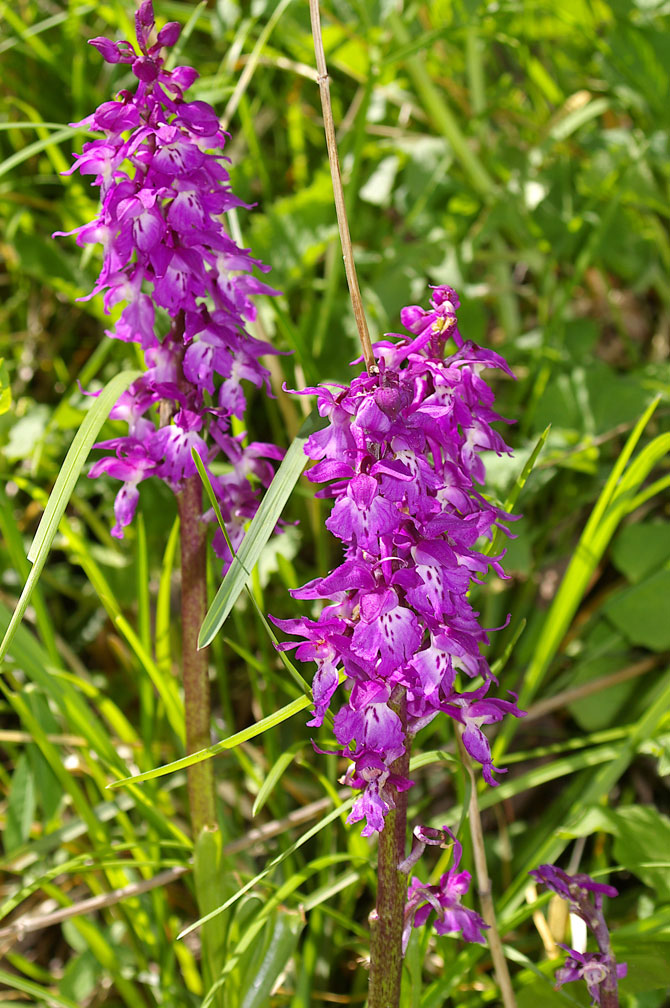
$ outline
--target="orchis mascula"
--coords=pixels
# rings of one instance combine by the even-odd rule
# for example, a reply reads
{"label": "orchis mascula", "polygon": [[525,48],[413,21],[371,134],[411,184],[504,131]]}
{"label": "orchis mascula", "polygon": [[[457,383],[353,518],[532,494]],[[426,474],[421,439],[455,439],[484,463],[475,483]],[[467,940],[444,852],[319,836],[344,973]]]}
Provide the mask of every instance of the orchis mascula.
{"label": "orchis mascula", "polygon": [[557,867],[545,864],[529,873],[569,903],[571,913],[580,917],[595,936],[599,949],[599,953],[583,953],[560,945],[568,954],[565,964],[556,972],[555,979],[557,988],[568,982],[579,980],[585,980],[593,1005],[599,1004],[607,1008],[616,1008],[618,1001],[617,980],[627,976],[627,967],[625,963],[617,964],[612,951],[609,932],[604,917],[602,904],[604,896],[617,897],[618,890],[610,885],[596,882],[586,874],[569,875]]}
{"label": "orchis mascula", "polygon": [[[274,619],[281,629],[303,638],[300,644],[283,643],[281,649],[297,647],[296,658],[318,664],[313,683],[314,715],[309,725],[320,726],[336,689],[340,667],[349,679],[349,699],[334,717],[335,735],[352,764],[346,779],[363,793],[355,801],[348,822],[366,819],[363,836],[382,830],[387,812],[394,806],[393,792],[406,790],[413,782],[392,771],[392,765],[406,750],[408,739],[442,711],[462,725],[465,749],[482,765],[485,779],[495,785],[490,748],[481,726],[501,720],[506,713],[521,714],[513,701],[488,697],[494,679],[479,645],[488,641],[468,598],[469,586],[492,568],[503,578],[500,562],[476,549],[476,542],[507,517],[475,488],[484,481],[483,450],[510,451],[491,423],[501,419],[491,408],[495,397],[479,372],[488,367],[510,372],[502,356],[462,340],[457,324],[458,297],[449,286],[434,287],[429,310],[414,306],[403,309],[400,318],[413,337],[396,336],[375,344],[378,369],[355,377],[349,386],[304,390],[317,395],[319,412],[330,420],[327,427],[309,437],[304,450],[317,464],[307,473],[312,481],[330,483],[316,495],[336,499],[326,527],[345,544],[345,561],[330,573],[291,593],[298,599],[330,601],[315,618]],[[467,692],[456,686],[459,673],[480,682]],[[400,696],[407,720],[391,708]],[[445,359],[445,346],[451,337],[456,351]]]}
{"label": "orchis mascula", "polygon": [[[211,477],[234,547],[242,540],[244,524],[258,507],[249,474],[267,486],[274,472],[268,460],[282,457],[275,445],[244,442],[230,433],[230,417],[242,417],[246,406],[241,380],[268,387],[269,372],[259,364],[259,355],[276,352],[245,330],[257,314],[249,295],[277,293],[252,275],[253,269],[269,270],[234,242],[222,225],[222,214],[243,204],[230,189],[223,151],[226,137],[212,108],[203,101],[187,101],[184,96],[199,74],[185,65],[166,71],[162,53],[179,39],[180,24],[169,22],[156,35],[152,0],[144,0],[136,13],[137,52],[129,42],[96,38],[90,41],[108,63],[127,64],[138,83],[134,93],[125,89],[78,124],[104,135],[85,144],[72,169],[91,176],[101,192],[101,209],[95,220],[75,230],[78,244],[103,243],[103,267],[91,296],[103,291],[106,312],[119,303],[126,303],[110,336],[141,345],[148,369],[119,400],[110,417],[128,422],[128,434],[96,445],[113,453],[93,465],[90,476],[104,472],[124,482],[115,500],[116,523],[111,533],[120,538],[135,513],[141,481],[155,474],[177,491],[197,471],[191,454],[194,447],[206,465],[221,452],[231,467],[227,475]],[[219,530],[213,544],[227,564],[231,556]],[[149,412],[160,402],[158,427]]]}
{"label": "orchis mascula", "polygon": [[483,930],[489,927],[477,912],[461,905],[461,899],[469,890],[471,875],[466,871],[458,871],[462,855],[462,846],[448,827],[444,825],[440,831],[420,826],[414,829],[414,836],[420,841],[406,861],[398,866],[400,871],[408,871],[423,849],[425,843],[442,845],[443,840],[449,837],[453,843],[454,861],[448,872],[442,875],[438,885],[430,885],[413,878],[410,883],[405,906],[402,942],[403,955],[407,948],[412,926],[419,927],[427,922],[432,909],[436,911],[435,928],[438,934],[461,933],[465,941],[485,945]]}

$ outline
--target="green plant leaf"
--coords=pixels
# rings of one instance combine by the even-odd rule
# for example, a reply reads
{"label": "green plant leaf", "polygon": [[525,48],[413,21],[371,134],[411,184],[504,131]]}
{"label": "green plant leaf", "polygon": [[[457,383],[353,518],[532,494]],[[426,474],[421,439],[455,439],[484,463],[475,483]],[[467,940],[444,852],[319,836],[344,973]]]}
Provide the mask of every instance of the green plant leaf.
{"label": "green plant leaf", "polygon": [[624,527],[615,538],[612,548],[611,555],[614,564],[631,582],[636,583],[666,564],[670,557],[670,526],[665,522],[639,522]]}
{"label": "green plant leaf", "polygon": [[11,780],[6,809],[5,827],[2,835],[5,854],[9,853],[28,839],[35,812],[35,783],[27,753],[23,753],[17,761]]}
{"label": "green plant leaf", "polygon": [[254,802],[252,810],[252,816],[256,817],[261,810],[284,773],[294,760],[295,756],[305,745],[305,741],[299,741],[292,746],[286,751],[281,754],[263,781],[262,785]]}
{"label": "green plant leaf", "polygon": [[661,570],[644,581],[616,594],[606,602],[602,610],[615,626],[631,643],[643,646],[655,651],[665,651],[670,649],[670,622],[667,618],[670,593],[670,570]]}
{"label": "green plant leaf", "polygon": [[4,358],[0,358],[0,415],[8,412],[12,404],[12,397],[8,373]]}
{"label": "green plant leaf", "polygon": [[303,450],[306,441],[311,434],[325,426],[325,422],[314,411],[306,420],[290,447],[262,501],[258,510],[204,620],[197,645],[201,648],[210,644],[223,625],[240,593],[246,585],[266,543],[271,536],[287,501],[308,460]]}
{"label": "green plant leaf", "polygon": [[71,445],[52,491],[28,554],[28,559],[33,565],[9,625],[0,645],[0,659],[6,654],[17,627],[23,617],[35,585],[39,578],[66,507],[86,459],[106,418],[119,397],[142,372],[125,370],[116,375],[101,392],[89,410]]}
{"label": "green plant leaf", "polygon": [[311,704],[311,698],[305,696],[294,701],[253,725],[236,733],[228,738],[178,760],[135,776],[118,780],[110,783],[107,788],[114,789],[129,784],[149,780],[172,773],[208,759],[245,742],[259,735],[305,709]]}
{"label": "green plant leaf", "polygon": [[279,910],[274,920],[269,921],[270,939],[260,964],[251,975],[244,976],[244,994],[240,1008],[264,1008],[268,1005],[271,992],[278,977],[286,967],[297,946],[300,935],[305,926],[304,917],[298,913]]}

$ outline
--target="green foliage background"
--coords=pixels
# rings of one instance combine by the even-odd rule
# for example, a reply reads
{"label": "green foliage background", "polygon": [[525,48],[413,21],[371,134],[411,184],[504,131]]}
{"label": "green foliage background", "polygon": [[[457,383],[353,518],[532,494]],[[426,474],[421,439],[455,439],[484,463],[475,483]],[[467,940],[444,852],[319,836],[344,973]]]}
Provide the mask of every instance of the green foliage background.
{"label": "green foliage background", "polygon": [[[463,334],[506,355],[518,377],[496,389],[516,459],[489,459],[490,493],[503,502],[548,424],[547,441],[520,494],[505,565],[512,576],[476,593],[485,626],[503,626],[490,647],[504,689],[519,690],[529,716],[496,738],[504,783],[480,793],[492,886],[520,1007],[589,1001],[577,988],[553,992],[553,971],[532,918],[527,870],[544,860],[609,876],[622,893],[608,908],[617,954],[630,964],[621,1002],[629,1008],[670,1005],[670,755],[668,414],[670,328],[669,119],[670,18],[667,2],[563,2],[324,2],[324,35],[347,199],[365,307],[375,336],[398,328],[401,306],[426,300],[428,283],[449,283],[461,292]],[[299,697],[254,608],[241,596],[211,649],[216,740],[248,732],[216,759],[222,831],[199,856],[193,876],[183,771],[109,791],[106,785],[183,756],[174,500],[162,485],[142,484],[140,516],[121,545],[109,536],[114,484],[79,479],[25,618],[3,667],[0,776],[2,1004],[287,1006],[365,1003],[367,924],[374,883],[374,849],[344,822],[336,757],[315,756],[300,712],[258,735],[254,726]],[[70,126],[128,82],[85,42],[96,35],[133,39],[130,5],[24,0],[0,5],[0,382],[0,564],[0,627],[6,626],[30,567],[25,555],[69,445],[92,402],[84,394],[139,363],[132,347],[106,339],[101,300],[83,301],[100,270],[97,252],[51,236],[94,217],[97,192],[77,176],[62,176],[86,136]],[[254,437],[288,445],[302,422],[303,404],[281,390],[346,376],[358,349],[341,263],[305,1],[190,4],[156,1],[157,17],[187,24],[178,55],[202,74],[191,93],[214,104],[229,128],[232,187],[255,208],[236,217],[243,241],[266,262],[283,297],[260,308],[260,331],[290,354],[274,370],[275,401],[253,398],[246,427]],[[301,481],[286,508],[287,532],[266,545],[251,583],[259,610],[286,617],[295,611],[286,590],[335,565],[338,550],[323,528],[325,509]],[[499,1004],[488,951],[425,932],[412,936],[404,979],[405,1008]],[[410,821],[458,826],[468,786],[455,761],[451,726],[438,720],[422,733]],[[197,916],[195,890],[215,908],[231,901],[205,932],[176,938]],[[69,910],[68,920],[27,925],[58,907]],[[422,879],[444,870],[444,859],[424,864]],[[472,868],[467,825],[461,825],[466,867]],[[139,890],[165,870],[164,885]],[[212,597],[221,577],[212,560]],[[80,907],[93,896],[110,905]]]}

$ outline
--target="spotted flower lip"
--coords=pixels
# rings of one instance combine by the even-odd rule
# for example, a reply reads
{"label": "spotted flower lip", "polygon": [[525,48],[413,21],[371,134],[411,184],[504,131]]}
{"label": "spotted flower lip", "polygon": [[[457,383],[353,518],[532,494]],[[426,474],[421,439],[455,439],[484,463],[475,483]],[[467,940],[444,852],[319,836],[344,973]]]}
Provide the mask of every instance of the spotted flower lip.
{"label": "spotted flower lip", "polygon": [[[361,373],[348,384],[302,390],[317,397],[318,412],[330,422],[306,441],[305,453],[316,463],[307,476],[322,486],[317,495],[335,500],[325,525],[344,545],[343,561],[328,573],[291,592],[295,599],[328,605],[311,621],[276,621],[281,628],[303,640],[295,654],[300,660],[316,660],[314,725],[321,725],[328,704],[337,696],[339,670],[346,674],[348,695],[335,718],[335,737],[357,766],[360,753],[375,754],[388,770],[370,777],[356,771],[349,779],[363,789],[350,821],[366,818],[365,836],[382,828],[391,800],[392,763],[405,751],[405,740],[442,712],[464,726],[463,742],[490,784],[496,785],[489,744],[482,727],[522,713],[514,701],[488,696],[495,680],[480,649],[489,641],[469,600],[470,585],[491,570],[504,578],[501,557],[489,557],[479,543],[512,519],[483,496],[478,487],[484,477],[481,451],[510,452],[492,424],[502,419],[493,410],[494,395],[480,373],[485,366],[510,373],[502,357],[462,340],[456,325],[457,296],[450,287],[434,287],[429,309],[413,306],[400,314],[411,336],[390,335],[375,345],[379,373]],[[406,696],[407,722],[398,736],[399,717],[382,709],[396,686]],[[481,679],[472,690],[463,692],[458,678]],[[451,356],[445,352],[449,339],[457,345]]]}
{"label": "spotted flower lip", "polygon": [[[231,417],[245,415],[247,383],[270,393],[268,370],[259,363],[261,355],[276,353],[272,346],[251,336],[247,330],[257,315],[252,297],[279,293],[253,274],[270,269],[236,244],[226,231],[221,217],[230,209],[247,206],[231,190],[224,148],[227,139],[214,109],[206,102],[185,95],[199,74],[185,65],[166,70],[165,50],[176,44],[182,28],[174,21],[157,30],[151,0],[143,0],[135,13],[136,45],[126,40],[92,39],[91,43],[107,63],[129,65],[136,80],[136,91],[123,90],[114,101],[106,101],[78,124],[103,135],[85,143],[71,170],[94,176],[92,184],[100,189],[101,205],[96,219],[73,232],[79,245],[103,243],[103,265],[91,296],[103,293],[105,311],[125,305],[109,336],[141,346],[147,368],[114,409],[115,418],[129,422],[129,435],[95,446],[114,453],[96,462],[89,475],[104,473],[123,481],[115,507],[114,536],[122,538],[138,503],[140,482],[156,475],[177,492],[196,471],[191,452],[194,448],[208,469],[217,456],[232,464],[233,472],[223,480],[210,474],[232,542],[239,546],[245,523],[257,510],[257,493],[247,478],[252,473],[266,487],[275,472],[271,463],[283,454],[252,443],[244,447],[230,432]],[[222,535],[215,533],[214,546],[227,566],[232,558]],[[172,320],[168,330],[161,321],[161,308]],[[151,417],[159,403],[161,415],[159,427]]]}

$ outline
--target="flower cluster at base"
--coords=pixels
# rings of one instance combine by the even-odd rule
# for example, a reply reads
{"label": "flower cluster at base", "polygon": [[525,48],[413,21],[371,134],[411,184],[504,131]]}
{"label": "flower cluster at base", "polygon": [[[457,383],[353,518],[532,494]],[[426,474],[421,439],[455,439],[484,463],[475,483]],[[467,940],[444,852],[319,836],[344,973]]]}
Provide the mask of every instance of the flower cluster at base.
{"label": "flower cluster at base", "polygon": [[[481,726],[501,720],[506,713],[521,715],[514,702],[487,696],[494,679],[479,647],[488,640],[467,597],[471,585],[491,568],[504,578],[499,557],[489,557],[475,547],[480,537],[490,537],[494,526],[511,517],[490,503],[474,486],[485,479],[481,451],[510,452],[491,424],[501,418],[492,410],[494,395],[480,374],[487,367],[511,373],[500,355],[462,340],[456,322],[457,296],[450,287],[434,287],[430,308],[408,307],[400,315],[412,338],[397,335],[374,345],[378,369],[355,377],[350,385],[304,390],[317,395],[319,411],[330,423],[307,440],[304,451],[318,463],[307,473],[312,481],[330,483],[316,495],[336,499],[326,527],[346,545],[343,564],[292,593],[297,599],[330,600],[315,619],[273,620],[283,630],[304,640],[279,645],[282,650],[297,646],[296,658],[317,663],[313,684],[314,715],[309,725],[320,726],[338,684],[340,667],[345,671],[350,689],[348,701],[334,717],[335,736],[352,762],[347,780],[361,791],[347,821],[366,819],[363,836],[383,829],[385,815],[394,805],[394,793],[409,788],[412,781],[394,771],[393,764],[406,750],[407,740],[442,711],[463,726],[463,742],[470,755],[482,764],[485,780],[495,785],[490,748]],[[457,687],[457,674],[480,680],[467,692]],[[445,345],[452,338],[456,351],[445,359]]]}
{"label": "flower cluster at base", "polygon": [[[241,380],[269,388],[267,370],[259,364],[259,355],[275,352],[269,345],[248,335],[245,325],[256,317],[250,295],[278,293],[252,275],[254,268],[269,269],[236,244],[224,229],[220,215],[243,204],[231,191],[222,151],[226,140],[213,109],[203,101],[187,101],[184,96],[199,74],[185,65],[166,71],[162,51],[176,43],[181,26],[169,22],[156,35],[152,0],[144,0],[136,14],[138,53],[129,42],[97,38],[90,41],[108,63],[128,64],[138,82],[135,93],[125,90],[77,124],[104,135],[84,145],[71,170],[94,176],[101,193],[101,210],[95,220],[75,230],[78,244],[103,243],[104,263],[91,297],[103,291],[105,311],[120,303],[126,304],[110,336],[141,345],[148,368],[114,407],[110,417],[128,422],[128,434],[96,445],[113,453],[95,463],[89,475],[108,474],[124,482],[115,500],[116,523],[111,533],[120,538],[132,520],[139,496],[138,483],[155,474],[177,491],[197,471],[191,454],[194,448],[206,464],[221,453],[230,471],[212,480],[234,547],[240,544],[245,521],[254,514],[258,503],[249,476],[267,486],[282,452],[273,445],[254,443],[247,446],[230,432],[230,417],[242,417],[246,406]],[[213,542],[218,554],[229,563],[229,552],[220,531]],[[156,425],[151,408],[159,404]]]}
{"label": "flower cluster at base", "polygon": [[579,952],[564,945],[560,945],[568,954],[565,964],[557,970],[555,977],[557,988],[568,982],[579,980],[585,980],[593,1005],[602,1004],[612,1008],[618,1005],[618,993],[617,980],[627,976],[627,967],[625,963],[618,965],[612,952],[609,932],[603,913],[603,896],[616,897],[618,893],[617,889],[607,884],[596,882],[586,874],[569,875],[559,868],[551,865],[541,865],[538,869],[531,871],[531,875],[569,903],[571,913],[580,917],[595,936],[599,949],[598,953]]}
{"label": "flower cluster at base", "polygon": [[465,941],[484,945],[486,941],[483,931],[489,927],[477,912],[461,905],[461,899],[469,890],[471,875],[466,871],[458,871],[462,854],[462,846],[448,827],[444,826],[439,830],[419,826],[414,829],[415,845],[411,855],[397,869],[407,873],[423,851],[425,844],[444,846],[447,836],[453,841],[454,861],[449,871],[442,875],[438,885],[430,885],[411,878],[404,913],[404,923],[402,941],[403,956],[406,951],[412,927],[419,927],[426,923],[432,910],[437,911],[434,925],[437,932],[442,935],[460,933]]}

